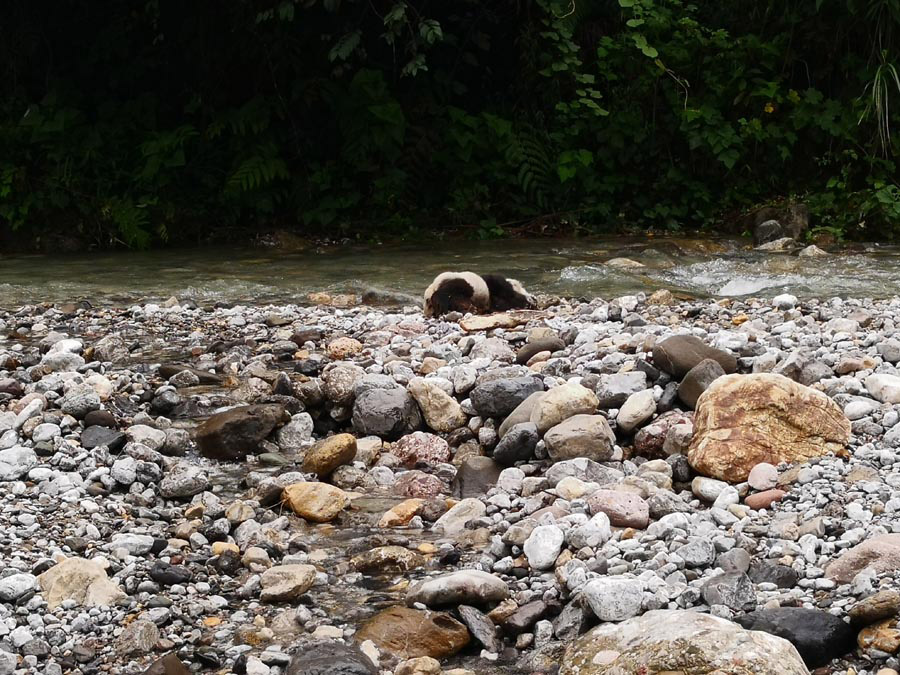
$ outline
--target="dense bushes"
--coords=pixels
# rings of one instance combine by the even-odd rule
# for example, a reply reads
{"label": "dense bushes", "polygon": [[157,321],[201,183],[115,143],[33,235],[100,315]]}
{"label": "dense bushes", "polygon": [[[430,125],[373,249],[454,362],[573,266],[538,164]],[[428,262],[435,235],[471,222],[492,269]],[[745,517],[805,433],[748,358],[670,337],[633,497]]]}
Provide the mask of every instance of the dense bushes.
{"label": "dense bushes", "polygon": [[351,236],[430,231],[466,226],[477,236],[498,236],[521,227],[601,231],[628,225],[661,229],[706,225],[754,204],[783,197],[807,200],[817,225],[840,235],[888,239],[900,231],[900,197],[891,147],[892,107],[900,91],[894,60],[900,0],[516,0],[433,2],[410,0],[235,0],[225,3],[84,3],[64,0],[13,4],[0,27],[0,55],[7,71],[0,83],[0,224],[36,234],[60,228],[100,245],[136,246],[276,227]]}

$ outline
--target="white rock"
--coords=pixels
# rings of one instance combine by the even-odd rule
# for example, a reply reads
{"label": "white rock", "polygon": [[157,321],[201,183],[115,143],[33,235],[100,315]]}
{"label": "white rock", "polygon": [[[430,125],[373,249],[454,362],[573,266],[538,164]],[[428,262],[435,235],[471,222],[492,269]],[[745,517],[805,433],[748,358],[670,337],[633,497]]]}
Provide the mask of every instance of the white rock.
{"label": "white rock", "polygon": [[38,464],[37,455],[33,450],[19,446],[15,446],[4,450],[0,450],[0,481],[8,481],[17,480],[23,477]]}
{"label": "white rock", "polygon": [[788,310],[792,309],[797,305],[798,301],[796,296],[789,294],[783,294],[776,296],[771,300],[774,307],[780,310]]}
{"label": "white rock", "polygon": [[30,591],[37,589],[37,578],[33,575],[25,573],[19,573],[0,578],[0,601],[9,602],[14,602]]}
{"label": "white rock", "polygon": [[873,397],[883,403],[889,403],[893,404],[900,403],[900,377],[881,373],[877,373],[866,378],[865,383],[866,388]]}
{"label": "white rock", "polygon": [[748,482],[751,488],[760,491],[768,490],[775,487],[779,475],[776,467],[769,463],[762,462],[754,466],[751,470],[748,477]]}
{"label": "white rock", "polygon": [[607,514],[601,512],[596,514],[585,524],[570,530],[567,535],[568,542],[573,549],[579,549],[585,547],[596,548],[602,545],[612,537],[610,522]]}
{"label": "white rock", "polygon": [[543,525],[535,528],[524,543],[523,550],[530,566],[537,571],[551,568],[560,554],[565,537],[563,531],[555,525]]}
{"label": "white rock", "polygon": [[159,451],[165,443],[166,437],[165,431],[146,425],[139,424],[129,427],[126,431],[126,435],[130,441],[140,443],[155,451]]}
{"label": "white rock", "polygon": [[635,579],[615,577],[604,577],[590,581],[583,587],[582,592],[584,597],[594,614],[602,621],[622,621],[640,614],[643,597],[642,583]]}
{"label": "white rock", "polygon": [[468,498],[460,501],[440,517],[434,524],[432,529],[437,532],[442,532],[446,535],[454,535],[464,530],[467,523],[472,520],[479,518],[485,514],[486,508],[484,504],[481,500],[473,498]]}

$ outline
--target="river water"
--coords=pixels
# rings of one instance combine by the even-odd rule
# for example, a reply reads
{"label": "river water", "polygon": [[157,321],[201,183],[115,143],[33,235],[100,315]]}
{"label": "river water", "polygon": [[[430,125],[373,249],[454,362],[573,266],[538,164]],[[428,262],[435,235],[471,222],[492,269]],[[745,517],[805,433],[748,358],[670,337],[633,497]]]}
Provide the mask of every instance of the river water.
{"label": "river water", "polygon": [[[179,297],[203,303],[217,301],[260,303],[303,300],[309,292],[359,293],[374,290],[419,297],[426,284],[441,270],[463,270],[503,273],[519,279],[534,293],[589,297],[606,297],[665,288],[696,297],[770,296],[787,291],[802,297],[891,297],[900,290],[900,246],[866,245],[821,259],[754,251],[745,240],[641,237],[569,240],[553,239],[433,242],[410,244],[332,246],[289,252],[264,248],[205,248],[51,256],[0,255],[0,306],[11,307],[25,303],[88,300],[95,304],[122,304]],[[610,259],[625,257],[644,265],[627,269],[606,264]]]}

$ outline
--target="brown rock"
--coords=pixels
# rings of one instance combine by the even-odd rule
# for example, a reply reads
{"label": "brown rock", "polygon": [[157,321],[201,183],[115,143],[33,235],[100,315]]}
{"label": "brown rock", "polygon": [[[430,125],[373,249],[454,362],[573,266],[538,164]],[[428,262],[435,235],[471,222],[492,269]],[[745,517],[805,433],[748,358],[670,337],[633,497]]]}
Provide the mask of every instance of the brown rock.
{"label": "brown rock", "polygon": [[462,319],[459,323],[460,327],[467,332],[484,331],[499,328],[515,328],[528,320],[524,317],[503,313],[485,316],[473,316]]}
{"label": "brown rock", "polygon": [[849,549],[826,567],[826,577],[840,584],[850,583],[857,573],[869,567],[873,568],[878,573],[893,572],[900,569],[900,534],[886,534],[871,538]]}
{"label": "brown rock", "polygon": [[288,486],[283,490],[282,497],[283,501],[289,505],[296,514],[309,521],[316,522],[327,522],[335,518],[347,504],[349,500],[345,492],[338,488],[325,483],[311,482],[300,482]]}
{"label": "brown rock", "polygon": [[410,470],[400,474],[392,487],[393,491],[397,496],[419,498],[429,498],[434,497],[446,491],[446,486],[437,476],[416,470]]}
{"label": "brown rock", "polygon": [[145,670],[143,675],[190,675],[190,671],[174,653],[169,653],[155,661]]}
{"label": "brown rock", "polygon": [[653,349],[653,361],[656,366],[678,378],[682,377],[705,359],[712,359],[718,362],[726,373],[734,373],[737,368],[737,362],[733,355],[708,345],[695,336],[685,335],[674,335],[656,344]]}
{"label": "brown rock", "polygon": [[441,659],[453,655],[468,644],[470,637],[465,626],[445,613],[418,610],[400,606],[395,606],[380,612],[364,623],[354,637],[360,643],[371,639],[380,649],[390,652],[402,659],[407,659],[425,656]]}
{"label": "brown rock", "polygon": [[427,432],[417,431],[403,437],[391,445],[390,452],[399,458],[404,466],[411,467],[418,462],[426,463],[430,466],[449,461],[451,456],[448,442],[436,435]]}
{"label": "brown rock", "polygon": [[883,590],[858,602],[849,610],[848,615],[856,625],[868,625],[881,620],[896,616],[900,611],[900,592],[893,590]]}
{"label": "brown rock", "polygon": [[347,337],[339,337],[328,344],[326,348],[326,353],[332,360],[343,360],[360,352],[363,347],[362,343],[355,339]]}
{"label": "brown rock", "polygon": [[356,438],[352,434],[342,433],[327,438],[319,442],[308,451],[303,460],[303,471],[316,474],[321,477],[329,475],[338,467],[352,462],[356,456],[357,448]]}
{"label": "brown rock", "polygon": [[592,514],[605,513],[609,518],[610,524],[617,527],[629,527],[643,529],[649,525],[649,507],[647,502],[639,496],[635,494],[614,490],[600,489],[592,493],[588,498],[588,504]]}
{"label": "brown rock", "polygon": [[400,546],[380,546],[353,557],[349,563],[358,571],[365,573],[392,573],[403,572],[425,565],[425,559],[420,554]]}
{"label": "brown rock", "polygon": [[824,394],[779,375],[761,373],[750,375],[732,375],[718,378],[699,399],[694,422],[694,433],[688,454],[690,465],[701,474],[734,482],[744,481],[757,463],[801,462],[830,453],[847,456],[846,447],[850,437],[850,423],[836,403]]}
{"label": "brown rock", "polygon": [[667,435],[670,429],[677,425],[691,425],[693,413],[683,413],[673,409],[662,414],[646,426],[637,431],[634,437],[634,452],[643,457],[653,458],[658,457],[667,457],[663,449]]}
{"label": "brown rock", "polygon": [[311,588],[316,578],[316,570],[314,566],[303,564],[288,564],[272,567],[265,571],[260,578],[261,591],[260,598],[261,602],[282,602],[296,600]]}
{"label": "brown rock", "polygon": [[285,409],[279,404],[263,404],[237,407],[212,416],[195,430],[195,439],[201,453],[207,457],[223,460],[235,460],[258,451],[259,445],[286,416]]}
{"label": "brown rock", "polygon": [[884,620],[862,629],[857,636],[857,644],[862,650],[874,649],[891,654],[895,653],[900,647],[900,630],[897,629],[897,620],[892,618]]}
{"label": "brown rock", "polygon": [[754,510],[767,509],[774,503],[782,500],[787,493],[779,489],[771,489],[750,495],[745,498],[745,504]]}

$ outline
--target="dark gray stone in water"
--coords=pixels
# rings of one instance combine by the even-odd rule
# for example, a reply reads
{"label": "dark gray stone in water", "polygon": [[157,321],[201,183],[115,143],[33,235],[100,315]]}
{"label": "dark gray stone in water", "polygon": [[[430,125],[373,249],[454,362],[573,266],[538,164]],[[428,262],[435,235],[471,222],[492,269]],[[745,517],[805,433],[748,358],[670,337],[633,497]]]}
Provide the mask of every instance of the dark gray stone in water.
{"label": "dark gray stone in water", "polygon": [[826,665],[835,658],[845,655],[856,647],[856,631],[841,619],[822,610],[796,607],[784,607],[758,610],[736,618],[736,622],[745,628],[769,633],[787,640],[794,645],[807,666],[811,669]]}
{"label": "dark gray stone in water", "polygon": [[397,387],[388,389],[370,389],[358,395],[353,405],[352,422],[354,430],[363,435],[375,435],[387,440],[395,440],[420,428],[422,424],[421,412],[414,400],[405,388]]}
{"label": "dark gray stone in water", "polygon": [[535,424],[530,422],[526,422],[516,425],[509,429],[501,439],[494,450],[493,457],[496,462],[505,466],[511,466],[519,461],[527,461],[533,457],[535,448],[539,439],[537,428]]}
{"label": "dark gray stone in water", "polygon": [[284,466],[291,465],[294,461],[285,456],[277,453],[263,453],[258,456],[259,463],[270,466]]}
{"label": "dark gray stone in water", "polygon": [[461,605],[457,608],[462,621],[467,627],[476,640],[482,644],[489,652],[498,653],[502,650],[502,644],[497,635],[497,630],[495,624],[484,614],[479,610],[474,607],[466,605]]}
{"label": "dark gray stone in water", "polygon": [[305,647],[293,656],[286,670],[285,675],[377,675],[377,670],[367,657],[355,647],[338,643],[329,642],[315,644]]}
{"label": "dark gray stone in water", "polygon": [[200,385],[216,385],[220,384],[225,380],[222,376],[203,370],[190,367],[185,365],[175,364],[164,364],[159,367],[158,374],[161,377],[166,379],[186,370],[197,376]]}
{"label": "dark gray stone in water", "polygon": [[503,468],[490,458],[481,456],[473,456],[466,459],[460,467],[451,484],[451,493],[458,498],[483,497],[490,489],[496,485],[499,475]]}
{"label": "dark gray stone in water", "polygon": [[492,418],[503,418],[507,416],[532,394],[544,390],[543,381],[538,377],[527,376],[487,381],[477,385],[470,393],[470,401],[479,415]]}

